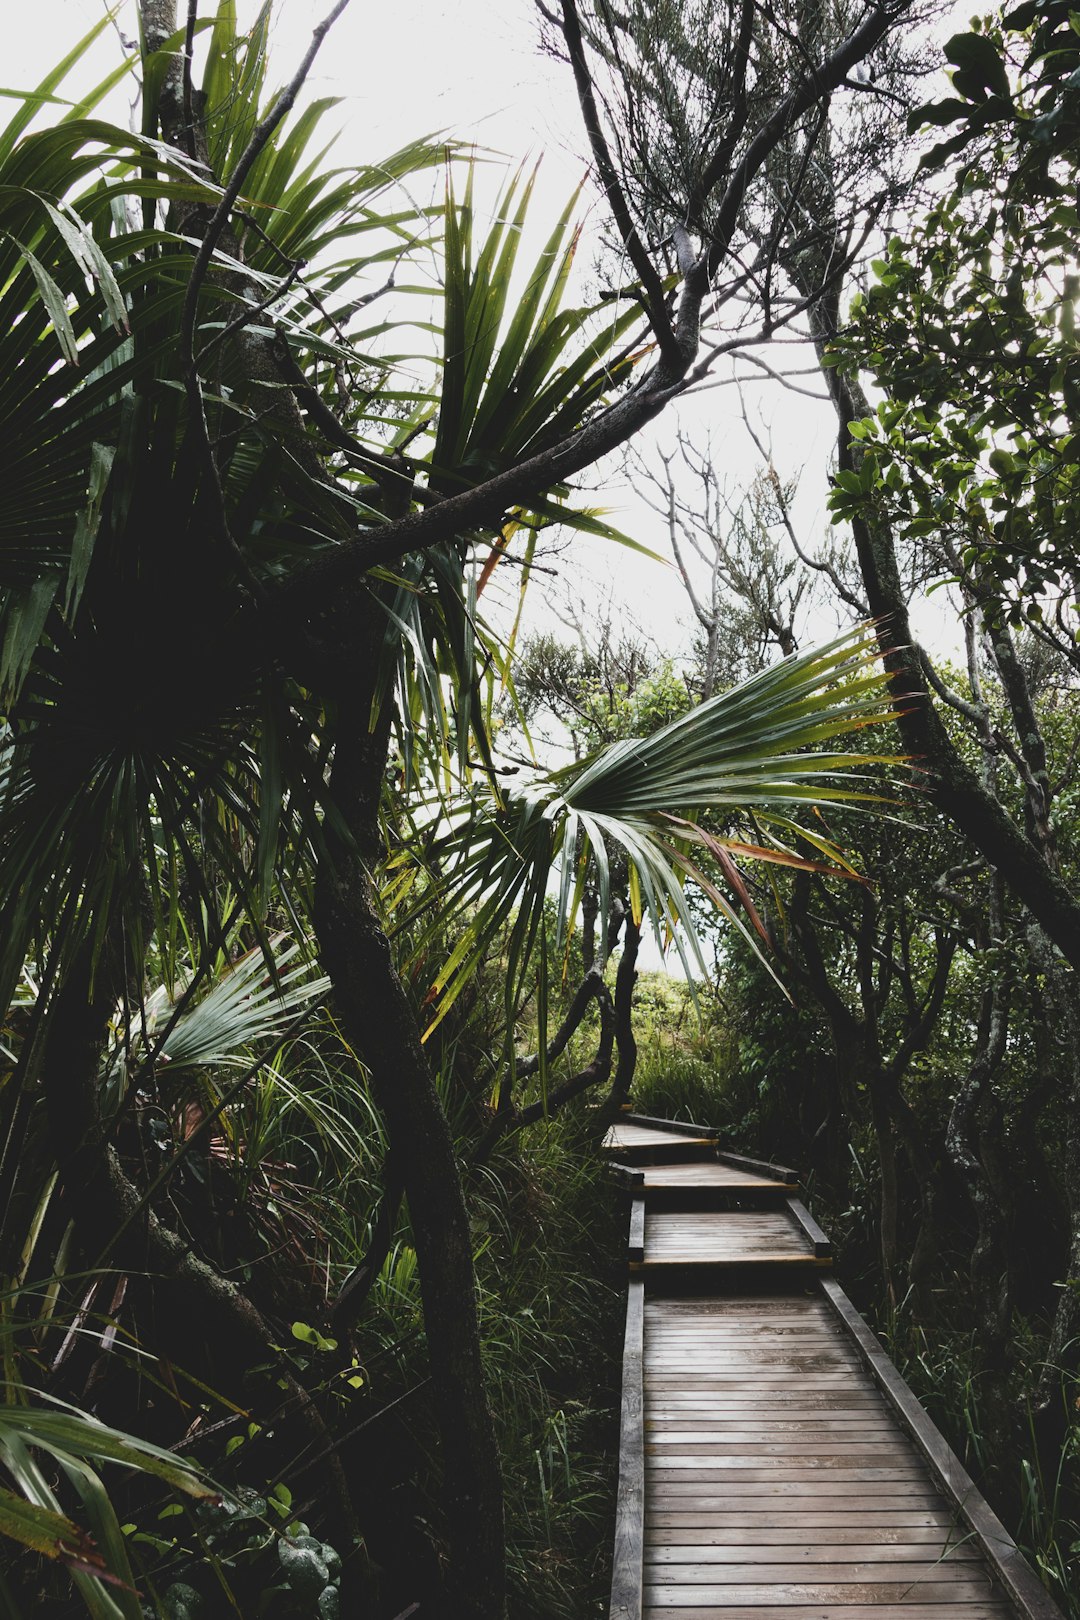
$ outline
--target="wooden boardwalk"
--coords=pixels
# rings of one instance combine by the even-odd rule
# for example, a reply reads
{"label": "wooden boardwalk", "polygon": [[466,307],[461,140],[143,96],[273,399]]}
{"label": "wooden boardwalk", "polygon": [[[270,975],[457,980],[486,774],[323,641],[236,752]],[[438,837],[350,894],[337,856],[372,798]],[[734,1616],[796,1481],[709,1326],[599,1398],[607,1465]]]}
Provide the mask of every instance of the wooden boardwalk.
{"label": "wooden boardwalk", "polygon": [[708,1130],[631,1117],[609,1130],[604,1146],[631,1194],[628,1301],[618,1506],[610,1620],[871,1620],[945,1620],[1062,1620],[1059,1611],[831,1275],[828,1241],[797,1198],[793,1172],[724,1154]]}

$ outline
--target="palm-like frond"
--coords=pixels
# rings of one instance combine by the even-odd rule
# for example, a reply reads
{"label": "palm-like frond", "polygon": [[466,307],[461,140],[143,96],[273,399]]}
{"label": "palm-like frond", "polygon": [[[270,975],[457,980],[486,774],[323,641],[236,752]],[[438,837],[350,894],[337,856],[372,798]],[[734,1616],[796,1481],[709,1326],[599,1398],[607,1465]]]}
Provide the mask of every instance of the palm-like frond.
{"label": "palm-like frond", "polygon": [[[517,259],[537,173],[514,176],[497,205],[494,225],[479,242],[475,237],[471,173],[460,205],[449,186],[445,219],[444,354],[437,434],[431,460],[434,487],[449,491],[479,480],[575,428],[604,395],[626,381],[635,353],[618,347],[641,319],[635,306],[597,328],[595,308],[567,306],[566,297],[578,236],[571,224],[578,197],[572,197],[534,263],[523,270]],[[559,512],[572,522],[573,512]]]}
{"label": "palm-like frond", "polygon": [[[447,887],[461,916],[474,909],[456,949],[433,981],[441,1017],[500,930],[510,923],[510,976],[521,982],[553,884],[557,893],[558,930],[563,933],[575,912],[590,859],[595,864],[604,912],[610,897],[609,849],[619,848],[629,864],[632,906],[664,938],[673,937],[686,968],[704,971],[704,956],[683,891],[688,879],[699,883],[720,911],[742,929],[746,903],[727,844],[744,857],[774,858],[791,865],[810,863],[790,846],[808,843],[836,873],[850,874],[850,867],[813,819],[820,806],[865,803],[881,799],[859,768],[896,761],[893,755],[828,751],[824,745],[894,714],[875,666],[874,631],[862,627],[810,652],[792,657],[690,711],[650,737],[617,742],[585,762],[548,774],[524,789],[474,795],[450,831],[435,834],[434,859],[451,867]],[[769,842],[730,841],[695,824],[702,811],[740,819],[752,812]],[[725,895],[692,852],[695,847],[717,858],[732,897]]]}
{"label": "palm-like frond", "polygon": [[[406,434],[434,419],[434,443],[420,463],[430,490],[444,495],[482,480],[578,426],[604,398],[626,383],[637,356],[628,336],[641,322],[636,306],[605,320],[596,308],[569,306],[567,296],[578,235],[572,223],[578,197],[572,197],[534,260],[524,264],[520,255],[537,174],[512,176],[496,206],[493,224],[482,233],[475,218],[472,169],[460,201],[448,177],[444,227],[443,327],[440,384],[430,403],[420,408]],[[460,772],[467,777],[471,749],[488,758],[486,707],[476,671],[502,669],[500,649],[478,615],[478,595],[515,536],[533,537],[539,528],[558,523],[644,550],[558,488],[512,514],[489,547],[487,561],[476,586],[462,572],[462,553],[468,537],[402,563],[402,586],[387,607],[389,634],[382,693],[385,702],[396,681],[406,778],[411,783],[425,767],[436,779],[455,755]],[[453,727],[448,726],[447,682],[454,688]]]}
{"label": "palm-like frond", "polygon": [[[39,1553],[65,1562],[93,1620],[139,1620],[142,1614],[120,1524],[96,1467],[103,1462],[123,1465],[159,1479],[170,1488],[205,1502],[217,1499],[218,1494],[193,1465],[148,1442],[114,1429],[50,1396],[51,1407],[40,1406],[38,1393],[18,1386],[18,1399],[0,1405],[0,1463],[16,1490],[0,1489],[0,1533]],[[65,1514],[49,1476],[58,1471],[79,1500],[94,1541]],[[41,1452],[50,1460],[48,1474],[38,1459]]]}
{"label": "palm-like frond", "polygon": [[313,976],[307,961],[296,962],[301,947],[278,936],[269,941],[274,973],[269,973],[264,950],[251,950],[233,964],[227,964],[211,988],[173,1023],[172,1016],[178,1000],[162,985],[148,997],[140,1032],[142,1044],[153,1044],[158,1027],[168,1030],[156,1048],[158,1057],[174,1071],[210,1066],[247,1067],[252,1047],[263,1047],[286,1029],[299,1013],[326,995],[331,983],[325,976]]}

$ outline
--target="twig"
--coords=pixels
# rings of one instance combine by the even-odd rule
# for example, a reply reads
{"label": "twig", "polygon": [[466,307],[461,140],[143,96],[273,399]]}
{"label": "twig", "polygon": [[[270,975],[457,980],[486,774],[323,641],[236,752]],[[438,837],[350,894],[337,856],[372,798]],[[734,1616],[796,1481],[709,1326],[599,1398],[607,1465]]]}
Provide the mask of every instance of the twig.
{"label": "twig", "polygon": [[192,79],[194,36],[198,10],[198,0],[188,0],[182,76],[182,93],[184,117],[184,128],[190,159],[195,160],[197,156],[195,129],[194,100]]}
{"label": "twig", "polygon": [[562,31],[567,44],[582,114],[600,181],[628,254],[644,290],[644,300],[651,326],[663,355],[677,364],[681,357],[668,311],[668,298],[659,275],[636,228],[602,128],[591,76],[588,68],[575,0],[562,0]]}

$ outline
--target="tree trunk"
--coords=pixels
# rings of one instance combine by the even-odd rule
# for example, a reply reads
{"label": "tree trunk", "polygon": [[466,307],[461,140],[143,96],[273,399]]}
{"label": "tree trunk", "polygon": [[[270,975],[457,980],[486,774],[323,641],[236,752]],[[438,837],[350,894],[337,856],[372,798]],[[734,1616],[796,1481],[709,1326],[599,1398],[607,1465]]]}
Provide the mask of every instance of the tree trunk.
{"label": "tree trunk", "polygon": [[611,1101],[618,1104],[626,1102],[629,1098],[636,1067],[637,1047],[633,1031],[633,994],[637,977],[636,964],[642,931],[627,907],[623,924],[623,947],[616,974],[615,999],[615,1040],[618,1054],[616,1070],[611,1089]]}
{"label": "tree trunk", "polygon": [[337,1008],[347,1034],[370,1071],[373,1092],[387,1122],[392,1146],[406,1192],[417,1253],[429,1356],[440,1430],[449,1551],[446,1612],[457,1620],[501,1620],[505,1610],[503,1506],[499,1457],[482,1365],[470,1227],[451,1134],[421,1042],[416,1016],[395,968],[368,869],[378,850],[378,805],[386,759],[389,716],[369,730],[371,684],[360,679],[342,705],[330,787],[352,841],[335,836],[319,867],[316,916],[322,958],[333,981]]}

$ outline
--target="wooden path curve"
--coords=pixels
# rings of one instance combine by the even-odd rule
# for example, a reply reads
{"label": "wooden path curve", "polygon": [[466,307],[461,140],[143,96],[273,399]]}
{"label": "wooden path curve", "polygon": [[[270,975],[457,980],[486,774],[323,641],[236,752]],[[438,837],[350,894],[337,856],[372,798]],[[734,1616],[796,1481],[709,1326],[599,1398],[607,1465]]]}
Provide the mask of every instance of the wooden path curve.
{"label": "wooden path curve", "polygon": [[608,1131],[603,1149],[630,1195],[629,1276],[611,1620],[1062,1620],[1061,1613],[831,1274],[829,1241],[799,1199],[795,1172],[723,1152],[712,1129],[630,1115]]}

